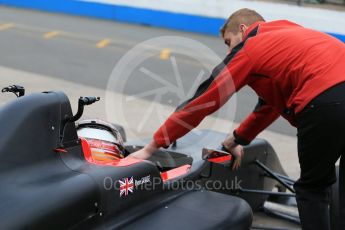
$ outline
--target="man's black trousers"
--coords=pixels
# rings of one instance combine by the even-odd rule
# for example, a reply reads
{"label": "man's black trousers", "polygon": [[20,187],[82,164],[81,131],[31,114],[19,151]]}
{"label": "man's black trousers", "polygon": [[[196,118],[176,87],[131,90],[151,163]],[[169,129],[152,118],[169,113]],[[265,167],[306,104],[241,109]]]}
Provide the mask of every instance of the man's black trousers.
{"label": "man's black trousers", "polygon": [[332,184],[336,182],[335,163],[340,157],[339,186],[339,190],[340,224],[338,229],[345,230],[345,130],[345,83],[341,83],[327,90],[315,98],[297,115],[298,131],[298,153],[301,170],[300,179],[295,183],[296,197],[299,213],[303,230],[326,230],[330,229],[330,222],[329,207],[332,192],[331,189]]}

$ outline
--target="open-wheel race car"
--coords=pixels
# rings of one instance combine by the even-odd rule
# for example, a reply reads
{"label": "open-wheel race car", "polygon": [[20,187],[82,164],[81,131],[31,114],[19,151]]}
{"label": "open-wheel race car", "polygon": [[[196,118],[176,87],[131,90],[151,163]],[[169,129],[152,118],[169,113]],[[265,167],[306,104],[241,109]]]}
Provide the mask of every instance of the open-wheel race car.
{"label": "open-wheel race car", "polygon": [[[182,229],[266,229],[261,226],[252,226],[253,212],[261,212],[298,223],[298,214],[286,212],[265,204],[272,203],[295,207],[294,191],[292,187],[294,181],[287,176],[270,144],[263,140],[258,139],[244,149],[245,153],[241,168],[235,172],[230,169],[233,159],[232,155],[215,147],[224,139],[226,134],[207,130],[201,131],[200,136],[190,133],[168,148],[157,151],[149,160],[136,160],[127,158],[101,159],[95,155],[89,140],[79,135],[84,127],[111,132],[104,125],[91,122],[75,122],[82,116],[84,106],[96,102],[100,98],[92,97],[80,97],[77,114],[73,115],[70,103],[66,95],[61,92],[44,92],[24,96],[24,88],[17,86],[12,86],[3,89],[17,94],[18,98],[0,107],[0,184],[0,229]],[[141,142],[134,140],[126,140],[125,131],[121,126],[115,125],[124,142],[124,156],[143,147]],[[205,135],[212,136],[208,141],[200,143],[198,139]]]}

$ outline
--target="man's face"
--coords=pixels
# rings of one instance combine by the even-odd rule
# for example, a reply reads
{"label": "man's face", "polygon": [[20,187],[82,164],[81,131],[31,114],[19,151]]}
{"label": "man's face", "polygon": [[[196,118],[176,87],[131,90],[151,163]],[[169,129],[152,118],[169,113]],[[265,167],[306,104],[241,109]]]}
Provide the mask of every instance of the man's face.
{"label": "man's face", "polygon": [[239,44],[242,41],[243,37],[244,34],[247,28],[248,27],[242,24],[243,25],[240,25],[240,29],[238,33],[236,34],[233,33],[228,30],[225,31],[224,34],[223,38],[224,42],[228,47],[228,51],[227,54],[229,54],[235,46]]}

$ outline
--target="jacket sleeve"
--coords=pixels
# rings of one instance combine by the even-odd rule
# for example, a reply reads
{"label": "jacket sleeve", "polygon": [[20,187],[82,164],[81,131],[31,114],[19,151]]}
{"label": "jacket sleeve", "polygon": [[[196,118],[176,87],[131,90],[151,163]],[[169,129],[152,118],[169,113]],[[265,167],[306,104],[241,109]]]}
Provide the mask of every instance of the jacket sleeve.
{"label": "jacket sleeve", "polygon": [[180,107],[173,113],[169,117],[154,134],[154,139],[157,145],[160,147],[168,146],[176,140],[189,132],[194,128],[208,115],[218,110],[232,95],[236,91],[243,87],[247,82],[247,77],[250,73],[252,67],[252,63],[243,49],[239,51],[236,50],[228,55],[222,64],[215,68],[210,78],[200,85],[193,98],[189,100]]}
{"label": "jacket sleeve", "polygon": [[274,108],[268,105],[260,98],[254,110],[240,125],[236,130],[234,130],[233,134],[235,138],[235,142],[242,145],[247,145],[262,131],[266,128],[277,119],[280,115]]}

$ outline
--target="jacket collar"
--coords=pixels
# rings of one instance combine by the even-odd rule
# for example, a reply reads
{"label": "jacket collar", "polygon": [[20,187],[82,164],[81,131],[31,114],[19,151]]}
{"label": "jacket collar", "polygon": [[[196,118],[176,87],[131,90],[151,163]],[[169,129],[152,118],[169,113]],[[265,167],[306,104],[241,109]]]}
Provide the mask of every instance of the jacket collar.
{"label": "jacket collar", "polygon": [[253,24],[246,30],[242,39],[242,41],[246,40],[249,34],[258,26],[263,23],[265,22],[263,21],[260,21],[256,22]]}

